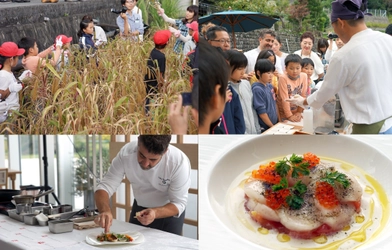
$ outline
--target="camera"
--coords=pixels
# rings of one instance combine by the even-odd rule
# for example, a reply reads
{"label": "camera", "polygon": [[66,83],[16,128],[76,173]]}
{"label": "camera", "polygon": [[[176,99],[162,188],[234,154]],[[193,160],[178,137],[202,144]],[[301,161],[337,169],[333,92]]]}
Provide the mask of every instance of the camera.
{"label": "camera", "polygon": [[183,101],[182,106],[192,106],[192,93],[190,92],[183,92],[181,93]]}
{"label": "camera", "polygon": [[334,33],[328,35],[329,40],[330,39],[334,39],[338,38],[338,35],[336,34],[332,34]]}
{"label": "camera", "polygon": [[128,9],[126,8],[128,7],[123,6],[121,10],[117,10],[113,8],[112,7],[111,12],[117,14],[126,13]]}

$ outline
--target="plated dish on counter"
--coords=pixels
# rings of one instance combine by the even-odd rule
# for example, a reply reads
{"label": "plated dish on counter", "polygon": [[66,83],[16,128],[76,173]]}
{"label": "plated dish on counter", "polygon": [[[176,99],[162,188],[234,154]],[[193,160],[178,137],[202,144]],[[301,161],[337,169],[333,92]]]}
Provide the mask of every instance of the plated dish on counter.
{"label": "plated dish on counter", "polygon": [[136,244],[140,244],[144,242],[144,235],[139,232],[112,232],[110,233],[92,233],[86,236],[86,242],[91,245],[110,245],[129,244],[131,245]]}

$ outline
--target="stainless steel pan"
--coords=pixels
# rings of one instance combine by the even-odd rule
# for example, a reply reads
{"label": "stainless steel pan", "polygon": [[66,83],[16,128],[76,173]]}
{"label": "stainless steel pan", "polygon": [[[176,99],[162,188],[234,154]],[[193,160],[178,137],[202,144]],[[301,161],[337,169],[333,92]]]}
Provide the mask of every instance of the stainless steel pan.
{"label": "stainless steel pan", "polygon": [[11,197],[15,200],[16,205],[17,204],[33,204],[35,200],[36,199],[40,197],[44,196],[53,192],[55,190],[51,189],[50,190],[43,192],[34,196],[35,195],[15,195]]}

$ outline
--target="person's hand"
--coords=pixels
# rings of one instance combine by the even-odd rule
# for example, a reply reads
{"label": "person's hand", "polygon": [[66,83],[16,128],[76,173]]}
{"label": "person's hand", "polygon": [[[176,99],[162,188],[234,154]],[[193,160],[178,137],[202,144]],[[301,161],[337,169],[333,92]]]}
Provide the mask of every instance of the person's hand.
{"label": "person's hand", "polygon": [[94,220],[95,223],[101,227],[104,228],[105,233],[106,233],[110,232],[110,228],[112,224],[113,217],[111,213],[112,212],[102,212],[104,213],[100,213]]}
{"label": "person's hand", "polygon": [[232,98],[232,93],[230,89],[228,88],[226,91],[226,102],[231,102]]}
{"label": "person's hand", "polygon": [[170,104],[169,107],[168,121],[170,125],[172,130],[172,134],[174,134],[183,135],[187,133],[188,123],[188,114],[189,106],[184,107],[182,113],[181,110],[183,101],[181,95],[179,95],[178,97],[178,101],[179,102]]}
{"label": "person's hand", "polygon": [[19,76],[19,80],[23,81],[26,77],[30,77],[32,76],[32,72],[30,70],[26,70]]}
{"label": "person's hand", "polygon": [[1,90],[0,88],[0,100],[5,100],[10,94],[11,93],[9,89],[8,88],[5,90]]}
{"label": "person's hand", "polygon": [[24,86],[20,83],[19,83],[13,82],[15,83],[10,84],[8,88],[10,92],[16,93],[20,91],[23,87]]}
{"label": "person's hand", "polygon": [[136,214],[136,218],[142,225],[146,225],[145,226],[150,224],[155,220],[156,216],[155,211],[152,209],[146,209],[141,211],[137,213]]}
{"label": "person's hand", "polygon": [[56,49],[58,48],[62,49],[61,48],[63,44],[62,40],[60,39],[62,38],[58,38],[58,40],[57,38],[55,42],[56,48]]}
{"label": "person's hand", "polygon": [[103,44],[103,41],[101,40],[99,40],[95,42],[95,47],[98,47]]}
{"label": "person's hand", "polygon": [[180,31],[181,30],[178,30],[170,26],[169,25],[169,30],[174,36],[178,38],[181,34]]}
{"label": "person's hand", "polygon": [[305,98],[300,95],[296,94],[298,95],[295,95],[291,98],[290,99],[286,99],[285,101],[290,102],[292,104],[294,104],[303,108],[305,108],[304,102],[305,100]]}
{"label": "person's hand", "polygon": [[120,13],[120,17],[123,19],[125,19],[123,20],[127,22],[127,18],[126,13]]}
{"label": "person's hand", "polygon": [[288,120],[292,122],[300,122],[301,120],[301,115],[300,113],[296,113],[291,116],[287,118],[289,119]]}
{"label": "person's hand", "polygon": [[158,12],[159,16],[162,16],[164,13],[164,9],[160,7],[158,7],[157,14]]}

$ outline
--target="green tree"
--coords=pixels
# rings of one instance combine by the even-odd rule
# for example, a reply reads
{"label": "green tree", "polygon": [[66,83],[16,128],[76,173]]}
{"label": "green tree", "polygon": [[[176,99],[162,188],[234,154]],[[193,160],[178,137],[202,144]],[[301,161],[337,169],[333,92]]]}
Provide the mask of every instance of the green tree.
{"label": "green tree", "polygon": [[297,24],[297,32],[302,32],[303,24],[304,19],[310,14],[309,10],[307,7],[308,1],[306,0],[299,0],[289,7],[288,11],[289,15],[289,19],[290,19],[295,23]]}
{"label": "green tree", "polygon": [[313,30],[314,29],[321,31],[325,31],[325,29],[328,25],[329,21],[329,19],[327,15],[323,10],[323,5],[321,0],[308,0],[307,9],[308,7],[309,12],[309,16],[306,18],[309,24],[313,26]]}

